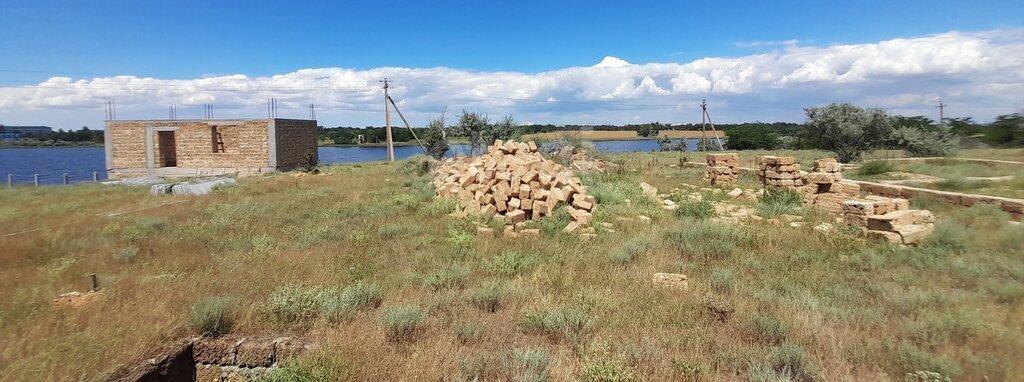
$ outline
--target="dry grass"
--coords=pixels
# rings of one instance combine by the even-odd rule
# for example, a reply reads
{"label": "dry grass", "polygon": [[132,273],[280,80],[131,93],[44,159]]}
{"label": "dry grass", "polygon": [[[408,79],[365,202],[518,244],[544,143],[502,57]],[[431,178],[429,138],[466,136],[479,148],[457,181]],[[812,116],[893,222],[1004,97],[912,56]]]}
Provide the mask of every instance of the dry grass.
{"label": "dry grass", "polygon": [[[79,186],[0,190],[0,234],[39,228],[26,234],[0,238],[0,344],[0,374],[11,380],[100,380],[126,362],[167,341],[196,335],[190,320],[192,305],[210,298],[232,299],[233,335],[304,334],[321,341],[321,349],[292,364],[282,373],[348,380],[444,380],[475,373],[487,380],[507,380],[526,370],[546,370],[552,380],[569,380],[609,373],[634,376],[636,380],[763,380],[781,376],[820,380],[903,380],[906,372],[935,371],[958,380],[1012,380],[1024,372],[1017,355],[1024,354],[1024,229],[1007,225],[998,211],[986,208],[956,209],[931,200],[915,200],[937,211],[943,235],[921,247],[904,249],[866,243],[841,232],[826,237],[801,229],[763,225],[728,226],[668,214],[628,187],[644,180],[665,191],[685,183],[702,184],[700,171],[676,167],[678,156],[659,154],[619,154],[623,174],[584,177],[603,193],[596,220],[615,223],[615,230],[586,243],[551,231],[537,241],[473,237],[471,220],[446,217],[446,203],[418,197],[429,184],[401,171],[402,166],[376,163],[327,167],[330,176],[244,178],[239,186],[197,198],[149,197],[146,189]],[[275,320],[270,298],[282,286],[336,292],[359,284],[380,287],[380,298],[335,320],[315,313],[297,323]],[[100,275],[101,297],[81,307],[53,307],[50,301],[61,292],[87,289],[89,273]],[[388,341],[389,313],[405,305],[423,309],[414,329],[398,341]],[[654,272],[682,272],[691,276],[690,292],[654,288],[649,281]],[[705,312],[708,299],[724,300],[736,309],[731,319],[721,323]],[[546,366],[515,367],[515,348],[547,355]],[[143,208],[178,199],[188,201],[110,217],[98,213]],[[651,226],[615,220],[641,213],[655,218]],[[726,251],[710,238],[732,239]],[[830,216],[803,211],[810,222]],[[756,180],[743,175],[740,186],[752,187]],[[629,250],[629,262],[612,253]],[[631,243],[631,238],[650,238],[643,245]],[[528,315],[540,313],[542,320],[531,323]],[[802,160],[819,154],[800,152]]]}

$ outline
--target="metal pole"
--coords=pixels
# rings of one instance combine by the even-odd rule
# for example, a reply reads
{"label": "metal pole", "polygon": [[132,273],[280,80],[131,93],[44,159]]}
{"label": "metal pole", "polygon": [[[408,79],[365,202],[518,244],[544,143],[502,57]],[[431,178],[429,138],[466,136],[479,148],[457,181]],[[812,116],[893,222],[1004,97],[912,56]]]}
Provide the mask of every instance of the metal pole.
{"label": "metal pole", "polygon": [[69,184],[69,180],[68,175],[69,174],[65,173],[63,175],[63,182],[65,185]]}
{"label": "metal pole", "polygon": [[93,176],[93,180],[94,182],[98,182],[98,172],[94,171],[92,174]]}
{"label": "metal pole", "polygon": [[35,187],[39,187],[39,175],[37,174],[33,174],[34,182]]}
{"label": "metal pole", "polygon": [[94,273],[90,275],[91,287],[90,291],[97,291],[99,287],[97,275]]}
{"label": "metal pole", "polygon": [[11,188],[13,188],[14,184],[14,174],[8,174],[7,181],[8,179],[8,186]]}

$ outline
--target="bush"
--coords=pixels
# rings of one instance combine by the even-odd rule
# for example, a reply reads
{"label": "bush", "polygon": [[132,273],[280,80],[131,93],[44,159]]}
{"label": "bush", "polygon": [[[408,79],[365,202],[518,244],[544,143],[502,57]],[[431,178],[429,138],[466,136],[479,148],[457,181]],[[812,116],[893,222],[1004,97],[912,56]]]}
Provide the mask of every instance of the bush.
{"label": "bush", "polygon": [[581,345],[592,324],[592,320],[584,311],[573,308],[561,308],[553,311],[540,311],[528,312],[524,317],[522,323],[524,328],[547,333],[551,335],[559,336],[575,345]]}
{"label": "bush", "polygon": [[338,293],[325,293],[323,297],[322,308],[322,312],[323,316],[330,320],[335,321],[339,320],[358,310],[366,308],[374,308],[380,306],[382,299],[382,293],[380,288],[375,285],[369,284],[360,283],[345,288]]}
{"label": "bush", "polygon": [[491,313],[496,312],[502,299],[506,293],[505,287],[502,282],[494,281],[487,281],[480,287],[472,291],[470,299],[473,305],[478,307],[480,309]]}
{"label": "bush", "polygon": [[233,303],[231,299],[224,297],[211,297],[202,299],[194,303],[191,308],[191,319],[192,325],[195,331],[203,335],[207,335],[216,336],[228,333],[234,325],[234,314]]}
{"label": "bush", "polygon": [[901,148],[913,157],[932,156],[951,156],[956,154],[960,142],[958,137],[950,132],[948,128],[941,127],[937,128],[928,128],[904,127],[894,129],[890,138],[897,147]]}
{"label": "bush", "polygon": [[757,313],[753,318],[751,323],[754,335],[757,340],[763,343],[770,344],[780,344],[787,338],[789,331],[789,326],[775,317],[765,316]]}
{"label": "bush", "polygon": [[271,293],[268,304],[272,316],[279,322],[289,324],[299,324],[315,316],[320,310],[323,304],[322,302],[323,294],[320,289],[303,286],[282,286],[277,288]]}
{"label": "bush", "polygon": [[715,269],[711,275],[711,284],[712,290],[718,293],[731,293],[734,288],[735,277],[732,271],[726,270],[721,270]]}
{"label": "bush", "polygon": [[675,215],[681,217],[688,217],[702,220],[711,218],[715,215],[714,206],[710,201],[706,200],[692,201],[694,200],[687,200],[679,203],[679,208],[674,211]]}
{"label": "bush", "polygon": [[516,382],[537,382],[548,381],[550,377],[550,357],[548,353],[545,349],[537,348],[514,348],[505,363],[505,369],[508,376],[509,380]]}
{"label": "bush", "polygon": [[429,286],[434,290],[457,288],[462,288],[471,271],[467,266],[455,264],[451,264],[438,270],[427,276],[425,282]]}
{"label": "bush", "polygon": [[452,330],[453,335],[455,335],[457,341],[462,344],[469,344],[478,341],[482,336],[485,328],[481,325],[476,323],[461,322],[453,325]]}
{"label": "bush", "polygon": [[532,254],[525,254],[515,251],[507,251],[494,257],[487,265],[488,271],[497,275],[507,277],[513,277],[523,274],[533,268],[537,262],[537,256]]}
{"label": "bush", "polygon": [[864,163],[858,170],[858,174],[865,176],[879,175],[895,171],[896,169],[894,165],[890,161],[878,160],[874,160]]}
{"label": "bush", "polygon": [[906,372],[905,379],[906,382],[952,382],[951,378],[937,372],[927,371],[921,370],[923,371],[918,371],[907,373]]}
{"label": "bush", "polygon": [[643,237],[633,237],[625,242],[622,247],[610,253],[609,256],[613,263],[621,265],[625,265],[630,263],[650,250],[655,245],[649,238]]}
{"label": "bush", "polygon": [[840,104],[834,103],[823,107],[816,107],[805,109],[807,119],[805,132],[809,141],[815,142],[819,148],[830,151],[835,152],[840,162],[849,163],[855,161],[864,153],[879,148],[889,137],[893,128],[893,123],[882,109],[862,109],[850,104]]}
{"label": "bush", "polygon": [[402,305],[397,307],[388,308],[384,310],[380,318],[386,338],[390,341],[395,342],[405,342],[413,339],[418,328],[424,317],[422,309],[416,305]]}

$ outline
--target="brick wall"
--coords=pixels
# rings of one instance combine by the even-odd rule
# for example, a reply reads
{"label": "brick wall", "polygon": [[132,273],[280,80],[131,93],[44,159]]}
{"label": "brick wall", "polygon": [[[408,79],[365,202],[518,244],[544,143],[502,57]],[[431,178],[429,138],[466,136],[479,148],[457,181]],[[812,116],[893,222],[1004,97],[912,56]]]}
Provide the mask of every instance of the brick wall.
{"label": "brick wall", "polygon": [[305,164],[307,153],[312,153],[314,158],[318,158],[317,149],[317,125],[315,120],[303,120],[275,119],[277,147],[277,169],[281,171],[292,170]]}
{"label": "brick wall", "polygon": [[[178,126],[176,133],[178,167],[185,168],[259,168],[268,167],[269,155],[269,149],[268,120],[246,120],[244,121],[196,121]],[[224,144],[224,152],[214,152],[214,125],[220,130]]]}
{"label": "brick wall", "polygon": [[[216,121],[115,121],[107,123],[106,130],[111,136],[111,170],[143,170],[147,169],[146,130],[147,124],[153,128],[153,139],[154,167],[160,167],[164,160],[173,156],[178,168],[269,168],[269,119],[258,120]],[[224,143],[224,152],[215,152],[214,147],[213,126],[219,127]],[[174,142],[168,141],[169,136],[165,132],[163,144],[158,129],[165,130],[169,128],[174,128]],[[173,146],[174,152],[167,152]]]}
{"label": "brick wall", "polygon": [[105,127],[105,134],[110,134],[112,158],[111,169],[115,170],[139,168],[145,169],[147,167],[146,150],[145,144],[146,140],[146,122],[108,122]]}

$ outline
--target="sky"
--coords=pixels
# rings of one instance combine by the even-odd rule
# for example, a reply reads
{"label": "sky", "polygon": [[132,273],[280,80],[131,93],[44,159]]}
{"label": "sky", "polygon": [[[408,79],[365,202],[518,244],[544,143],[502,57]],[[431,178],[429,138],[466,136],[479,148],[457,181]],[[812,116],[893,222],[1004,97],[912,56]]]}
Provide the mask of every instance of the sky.
{"label": "sky", "polygon": [[935,106],[941,97],[948,117],[970,117],[982,122],[1024,109],[1024,1],[752,1],[748,2],[452,1],[419,2],[115,1],[1,1],[0,5],[0,125],[49,125],[57,128],[102,127],[106,101],[116,102],[118,119],[164,119],[173,105],[179,119],[204,117],[204,104],[213,104],[215,118],[266,117],[266,99],[277,98],[280,118],[309,118],[310,103],[323,126],[384,125],[383,95],[379,79],[390,78],[392,96],[412,125],[423,125],[446,110],[449,120],[462,109],[484,113],[495,119],[508,114],[523,123],[585,124],[663,122],[700,123],[700,101],[706,99],[715,122],[803,121],[803,108],[837,102],[884,108],[893,114],[939,116]]}

